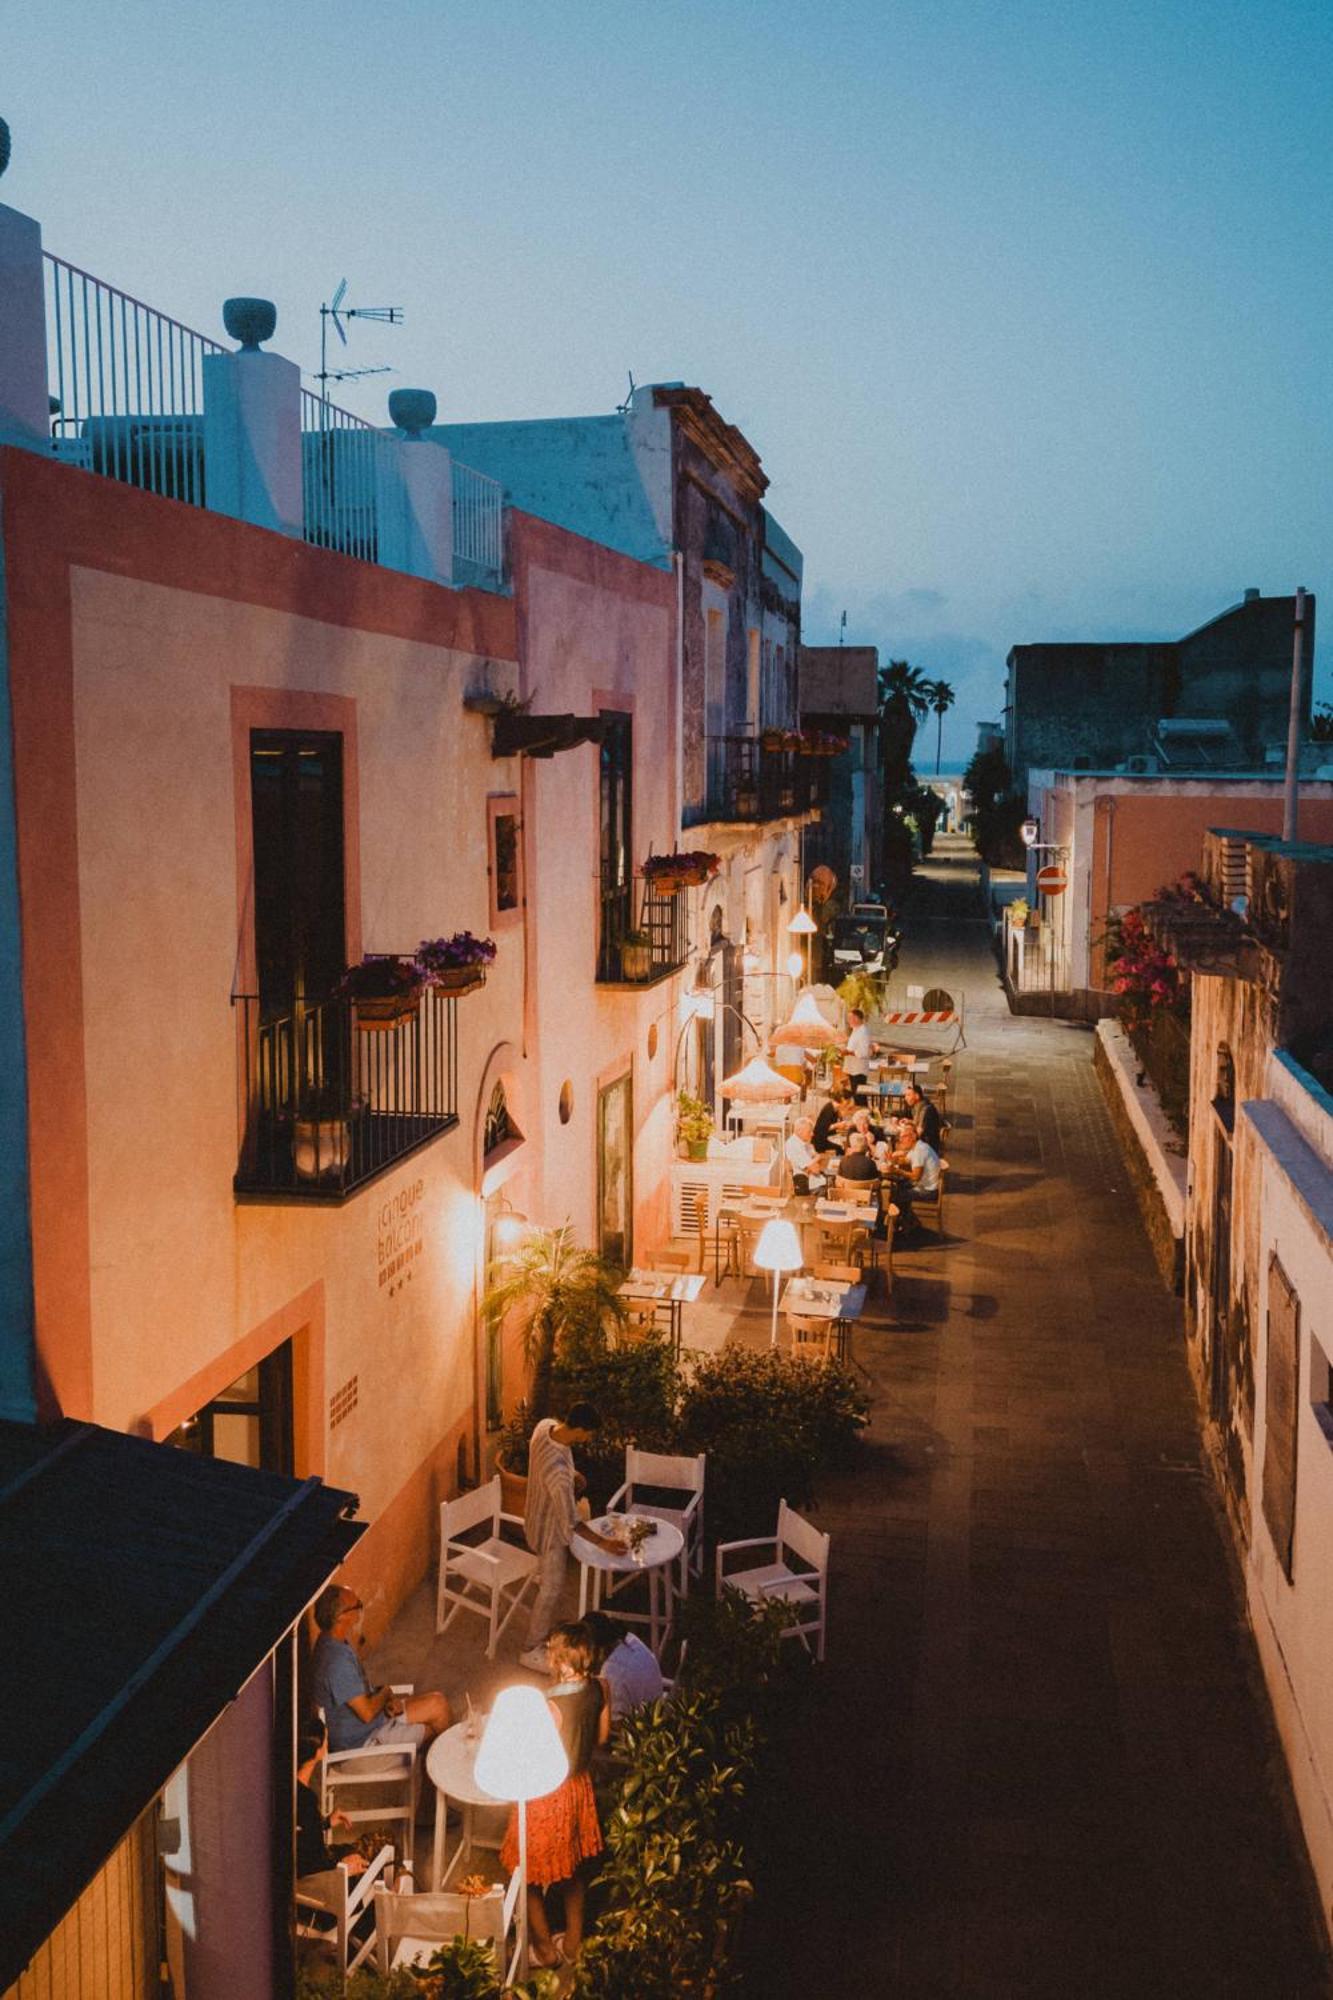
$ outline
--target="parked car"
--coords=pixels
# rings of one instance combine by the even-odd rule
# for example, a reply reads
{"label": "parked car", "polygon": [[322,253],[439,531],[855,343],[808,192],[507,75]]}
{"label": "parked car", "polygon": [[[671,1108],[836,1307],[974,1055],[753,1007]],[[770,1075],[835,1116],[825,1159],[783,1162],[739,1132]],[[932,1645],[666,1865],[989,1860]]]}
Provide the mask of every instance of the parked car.
{"label": "parked car", "polygon": [[897,967],[900,935],[893,927],[888,907],[881,903],[857,903],[848,914],[837,916],[829,927],[828,940],[835,972],[839,977],[858,971],[879,976]]}

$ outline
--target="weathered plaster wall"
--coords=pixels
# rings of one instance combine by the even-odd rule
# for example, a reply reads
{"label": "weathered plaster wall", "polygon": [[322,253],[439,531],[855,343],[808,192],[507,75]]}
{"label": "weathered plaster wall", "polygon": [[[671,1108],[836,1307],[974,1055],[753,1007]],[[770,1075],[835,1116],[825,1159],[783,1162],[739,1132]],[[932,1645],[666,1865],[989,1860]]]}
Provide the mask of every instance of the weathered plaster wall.
{"label": "weathered plaster wall", "polygon": [[1266,1095],[1244,1106],[1244,1117],[1255,1134],[1262,1186],[1257,1331],[1255,1440],[1256,1478],[1262,1480],[1266,1432],[1266,1348],[1270,1254],[1276,1255],[1300,1302],[1296,1505],[1290,1582],[1283,1571],[1261,1508],[1257,1507],[1247,1577],[1251,1615],[1326,1920],[1333,1924],[1333,1685],[1327,1667],[1333,1652],[1333,1574],[1326,1559],[1333,1533],[1333,1428],[1327,1415],[1326,1386],[1315,1378],[1333,1358],[1333,1102],[1278,1053],[1269,1063]]}

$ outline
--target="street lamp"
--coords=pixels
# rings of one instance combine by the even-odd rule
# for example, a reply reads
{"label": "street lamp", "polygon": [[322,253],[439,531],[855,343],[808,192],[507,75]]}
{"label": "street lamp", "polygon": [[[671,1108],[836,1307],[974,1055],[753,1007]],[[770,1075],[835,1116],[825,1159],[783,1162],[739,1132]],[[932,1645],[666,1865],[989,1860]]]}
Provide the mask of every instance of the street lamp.
{"label": "street lamp", "polygon": [[800,1270],[804,1262],[801,1242],[793,1222],[778,1218],[766,1223],[760,1235],[753,1254],[753,1261],[758,1269],[771,1271],[773,1275],[772,1323],[770,1344],[775,1350],[777,1343],[778,1278],[780,1273]]}
{"label": "street lamp", "polygon": [[[806,975],[808,984],[810,977],[810,937],[818,931],[818,925],[802,903],[794,917],[786,925],[787,932],[793,936],[806,938]],[[793,973],[794,978],[799,973]]]}
{"label": "street lamp", "polygon": [[1040,821],[1034,817],[1028,817],[1022,822],[1020,830],[1022,840],[1025,846],[1030,849],[1038,843],[1040,828]]}
{"label": "street lamp", "polygon": [[474,1774],[478,1788],[499,1800],[517,1803],[519,1836],[518,1979],[526,1979],[528,1964],[526,1805],[529,1799],[543,1797],[556,1790],[568,1774],[569,1760],[545,1697],[539,1689],[526,1683],[501,1690],[487,1719],[475,1759]]}

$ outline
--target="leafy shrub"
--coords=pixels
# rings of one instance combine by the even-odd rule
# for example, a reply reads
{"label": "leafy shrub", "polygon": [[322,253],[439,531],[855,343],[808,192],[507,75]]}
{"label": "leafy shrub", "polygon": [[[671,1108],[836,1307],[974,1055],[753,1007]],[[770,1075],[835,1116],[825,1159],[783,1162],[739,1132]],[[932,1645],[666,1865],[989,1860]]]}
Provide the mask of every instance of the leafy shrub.
{"label": "leafy shrub", "polygon": [[682,1389],[678,1411],[677,1448],[683,1452],[708,1452],[708,1519],[710,1538],[723,1541],[762,1531],[773,1522],[781,1498],[798,1507],[811,1504],[819,1477],[845,1463],[868,1416],[868,1406],[851,1373],[834,1362],[819,1368],[771,1351],[728,1348],[698,1364],[690,1381]]}
{"label": "leafy shrub", "polygon": [[580,1399],[592,1402],[602,1416],[602,1429],[590,1443],[578,1451],[579,1464],[588,1479],[589,1497],[596,1512],[623,1481],[625,1445],[631,1442],[647,1450],[670,1450],[674,1433],[678,1376],[669,1338],[663,1333],[655,1333],[623,1346],[585,1344],[557,1368],[553,1383],[555,1405],[565,1407]]}

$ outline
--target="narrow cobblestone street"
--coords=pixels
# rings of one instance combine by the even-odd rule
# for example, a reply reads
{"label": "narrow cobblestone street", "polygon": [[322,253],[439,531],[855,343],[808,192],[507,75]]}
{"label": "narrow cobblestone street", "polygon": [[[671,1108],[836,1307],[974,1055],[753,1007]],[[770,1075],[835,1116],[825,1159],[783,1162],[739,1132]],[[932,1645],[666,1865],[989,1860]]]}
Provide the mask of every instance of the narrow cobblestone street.
{"label": "narrow cobblestone street", "polygon": [[829,1662],[818,1682],[804,1770],[795,1776],[785,1878],[766,1896],[761,1965],[748,1988],[765,1999],[846,1991],[903,1996],[1315,1996],[1329,1991],[1327,1963],[1256,1662],[1203,1464],[1176,1302],[1159,1283],[1093,1071],[1091,1035],[1063,1024],[1011,1018],[998,985],[969,850],[946,841],[913,894],[899,979],[965,993],[967,1048],[957,1061],[946,1238],[901,1256],[892,1311],[878,1298],[856,1341],[875,1382],[872,1423],[857,1473],[823,1495],[818,1519],[834,1536]]}

